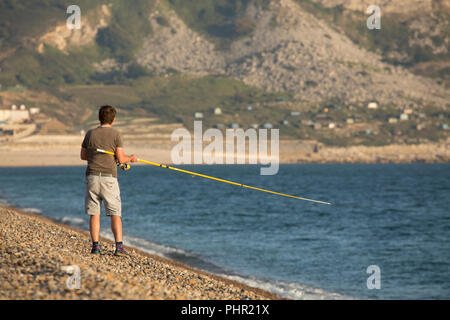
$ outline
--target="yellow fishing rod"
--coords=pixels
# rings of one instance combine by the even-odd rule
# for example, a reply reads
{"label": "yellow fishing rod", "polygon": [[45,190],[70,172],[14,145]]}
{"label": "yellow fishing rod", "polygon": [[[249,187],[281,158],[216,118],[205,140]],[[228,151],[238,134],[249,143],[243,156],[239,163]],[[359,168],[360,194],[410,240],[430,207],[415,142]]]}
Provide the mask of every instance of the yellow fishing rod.
{"label": "yellow fishing rod", "polygon": [[[140,159],[138,159],[139,162],[172,170],[209,179],[234,185],[255,190],[283,196],[311,202],[322,204],[331,205],[331,203],[322,201],[314,200],[306,198],[291,195],[277,192],[260,188],[250,186],[239,183],[234,182],[206,175],[197,173],[190,171],[173,167],[166,165],[153,162]],[[107,151],[101,149],[97,149],[97,152],[108,154],[115,156],[115,153]]]}

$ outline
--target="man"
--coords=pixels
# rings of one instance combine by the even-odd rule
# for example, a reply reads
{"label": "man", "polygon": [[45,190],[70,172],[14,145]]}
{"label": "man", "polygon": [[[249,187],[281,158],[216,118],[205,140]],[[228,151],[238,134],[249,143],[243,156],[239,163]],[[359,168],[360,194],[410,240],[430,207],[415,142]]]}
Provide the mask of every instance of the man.
{"label": "man", "polygon": [[[111,229],[115,238],[116,245],[115,256],[121,256],[126,254],[123,246],[122,231],[121,208],[120,190],[117,178],[117,170],[116,159],[121,164],[125,164],[131,162],[137,162],[137,158],[135,155],[127,156],[124,152],[122,139],[120,133],[111,127],[116,117],[116,110],[110,106],[102,106],[99,111],[99,116],[100,126],[87,132],[82,145],[80,157],[83,161],[88,161],[88,165],[86,171],[86,184],[85,211],[90,217],[90,231],[92,242],[92,254],[100,254],[99,243],[100,223],[101,203],[104,202],[106,215],[111,217]],[[115,156],[98,152],[97,149],[114,152]]]}

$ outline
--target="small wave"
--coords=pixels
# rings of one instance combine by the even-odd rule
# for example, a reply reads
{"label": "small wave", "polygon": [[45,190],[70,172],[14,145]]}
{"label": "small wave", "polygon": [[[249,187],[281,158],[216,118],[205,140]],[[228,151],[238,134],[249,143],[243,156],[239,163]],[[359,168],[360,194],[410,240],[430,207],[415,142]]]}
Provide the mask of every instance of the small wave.
{"label": "small wave", "polygon": [[283,297],[296,300],[351,300],[356,298],[326,291],[321,289],[303,285],[295,282],[290,282],[271,280],[259,279],[255,278],[238,276],[234,275],[220,274],[220,276],[257,288],[267,291],[275,293]]}
{"label": "small wave", "polygon": [[36,214],[40,214],[43,212],[39,209],[35,208],[23,208],[22,210],[29,213]]}
{"label": "small wave", "polygon": [[67,217],[58,218],[54,218],[54,220],[60,223],[69,225],[74,226],[86,225],[87,222],[83,219],[81,218],[71,217],[65,216]]}

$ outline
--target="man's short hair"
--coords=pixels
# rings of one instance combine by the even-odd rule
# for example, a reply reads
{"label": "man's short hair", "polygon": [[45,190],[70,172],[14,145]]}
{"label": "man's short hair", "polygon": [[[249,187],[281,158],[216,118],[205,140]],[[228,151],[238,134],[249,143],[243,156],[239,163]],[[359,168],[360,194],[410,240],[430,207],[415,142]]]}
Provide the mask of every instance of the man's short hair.
{"label": "man's short hair", "polygon": [[106,106],[102,106],[99,111],[99,120],[102,125],[105,124],[112,124],[112,123],[114,120],[117,112],[116,109],[108,105],[104,105]]}

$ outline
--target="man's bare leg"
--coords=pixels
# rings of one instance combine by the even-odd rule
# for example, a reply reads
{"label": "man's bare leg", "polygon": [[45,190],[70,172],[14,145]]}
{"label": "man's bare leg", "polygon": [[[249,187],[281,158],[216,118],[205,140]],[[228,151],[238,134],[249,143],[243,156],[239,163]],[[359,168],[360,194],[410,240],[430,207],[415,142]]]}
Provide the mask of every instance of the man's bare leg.
{"label": "man's bare leg", "polygon": [[122,221],[120,216],[116,216],[112,215],[111,218],[111,229],[113,233],[115,238],[115,242],[122,242]]}
{"label": "man's bare leg", "polygon": [[100,225],[100,215],[91,215],[90,218],[90,231],[92,242],[97,242],[99,241]]}
{"label": "man's bare leg", "polygon": [[124,249],[122,239],[122,221],[120,216],[111,216],[111,229],[114,235],[116,243],[116,249],[114,255],[117,256],[122,256],[127,255],[127,253]]}

